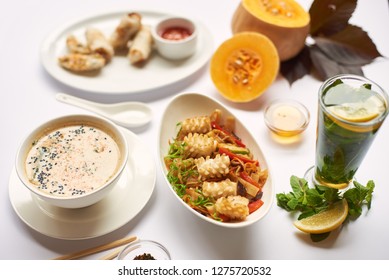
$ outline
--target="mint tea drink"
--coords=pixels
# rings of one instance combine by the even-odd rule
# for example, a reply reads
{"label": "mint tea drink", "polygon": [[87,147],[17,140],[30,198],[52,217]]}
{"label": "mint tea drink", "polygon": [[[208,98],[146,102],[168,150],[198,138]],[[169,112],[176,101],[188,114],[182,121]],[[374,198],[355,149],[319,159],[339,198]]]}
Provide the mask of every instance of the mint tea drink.
{"label": "mint tea drink", "polygon": [[388,96],[383,89],[373,82],[363,77],[352,75],[340,75],[331,78],[324,82],[319,91],[319,100],[317,134],[316,151],[314,173],[314,183],[320,185],[341,189],[347,187],[353,178],[388,113],[388,105],[389,101]]}

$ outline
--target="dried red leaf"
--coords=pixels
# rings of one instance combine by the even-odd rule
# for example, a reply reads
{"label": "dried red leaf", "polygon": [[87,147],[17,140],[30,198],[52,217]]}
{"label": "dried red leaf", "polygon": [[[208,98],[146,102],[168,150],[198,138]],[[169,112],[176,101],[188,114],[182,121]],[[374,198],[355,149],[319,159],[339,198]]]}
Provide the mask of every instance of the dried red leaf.
{"label": "dried red leaf", "polygon": [[311,74],[323,81],[332,76],[346,73],[351,74],[355,74],[363,76],[362,66],[369,64],[378,57],[382,56],[369,36],[362,28],[352,25],[348,22],[352,15],[357,5],[357,0],[315,0],[312,4],[309,11],[311,18],[311,26],[310,33],[313,44],[304,48],[298,55],[290,60],[281,63],[281,73],[288,81],[291,84],[305,75]]}
{"label": "dried red leaf", "polygon": [[301,52],[298,55],[291,59],[283,62],[282,61],[280,71],[283,76],[283,77],[287,79],[290,85],[295,81],[303,77],[308,74],[310,74],[312,62],[310,57],[309,50],[308,46],[305,46]]}
{"label": "dried red leaf", "polygon": [[349,24],[341,31],[329,37],[323,43],[321,38],[315,38],[316,44],[332,59],[344,64],[353,65],[365,65],[371,63],[376,58],[382,56],[377,49],[374,43],[367,33],[361,28],[357,26]]}
{"label": "dried red leaf", "polygon": [[355,9],[357,4],[357,0],[315,0],[310,7],[309,12],[311,18],[310,25],[310,32],[311,36],[330,36],[344,29],[348,24],[348,22],[352,15]]}
{"label": "dried red leaf", "polygon": [[364,76],[361,66],[355,65],[345,65],[338,62],[329,58],[320,48],[315,45],[310,47],[309,52],[310,50],[310,56],[312,61],[313,69],[314,69],[313,73],[319,80],[323,81],[333,76],[340,74],[354,74]]}

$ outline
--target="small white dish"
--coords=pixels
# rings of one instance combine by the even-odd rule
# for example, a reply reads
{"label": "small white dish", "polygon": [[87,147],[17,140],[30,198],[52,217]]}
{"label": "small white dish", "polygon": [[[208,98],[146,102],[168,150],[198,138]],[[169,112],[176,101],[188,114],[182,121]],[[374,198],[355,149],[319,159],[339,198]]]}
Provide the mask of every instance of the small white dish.
{"label": "small white dish", "polygon": [[[250,133],[249,129],[244,126],[236,116],[218,101],[204,95],[196,93],[186,93],[178,95],[171,99],[162,117],[159,134],[159,148],[158,155],[162,171],[167,185],[173,194],[182,205],[193,214],[206,221],[219,226],[229,228],[239,228],[251,225],[260,220],[267,214],[271,207],[275,194],[273,183],[273,179],[269,165],[262,151],[254,137]],[[205,216],[194,210],[177,195],[171,186],[166,176],[168,172],[164,159],[168,153],[169,147],[169,142],[175,138],[177,133],[176,124],[188,118],[196,116],[208,115],[216,109],[220,109],[223,116],[233,116],[235,119],[235,132],[243,141],[260,164],[262,169],[268,169],[268,178],[263,188],[263,195],[261,199],[264,203],[261,208],[252,213],[244,221],[228,222],[220,222]]]}
{"label": "small white dish", "polygon": [[171,258],[169,251],[161,244],[155,241],[149,240],[138,240],[131,243],[123,248],[123,249],[119,254],[117,259],[120,260],[170,260]]}
{"label": "small white dish", "polygon": [[[58,63],[58,57],[67,53],[66,42],[66,38],[69,34],[73,34],[78,38],[83,38],[86,26],[92,26],[99,29],[107,36],[111,34],[119,22],[120,18],[129,11],[127,10],[122,10],[99,14],[94,14],[80,18],[60,26],[51,33],[43,42],[41,46],[40,55],[41,61],[45,69],[53,78],[62,83],[73,88],[104,95],[123,95],[145,93],[149,93],[176,83],[185,81],[200,70],[209,60],[213,52],[213,36],[203,23],[196,22],[199,32],[196,53],[188,59],[176,61],[168,60],[155,53],[142,67],[137,67],[131,66],[126,56],[117,56],[96,75],[86,74],[76,74],[62,68]],[[160,20],[173,15],[162,12],[142,10],[137,12],[142,15],[142,23],[146,25],[153,26],[157,24]]]}
{"label": "small white dish", "polygon": [[276,134],[280,136],[287,137],[291,137],[295,136],[304,132],[308,125],[310,121],[310,114],[308,109],[301,103],[296,100],[288,99],[278,99],[273,101],[265,107],[264,116],[265,123],[270,130]]}
{"label": "small white dish", "polygon": [[111,192],[103,199],[99,202],[91,206],[80,209],[67,209],[53,206],[48,204],[32,195],[28,189],[26,189],[18,177],[14,168],[11,173],[9,181],[9,195],[10,201],[14,210],[21,220],[28,226],[39,233],[55,238],[69,240],[78,240],[92,238],[104,235],[117,229],[129,222],[141,211],[149,200],[155,188],[156,170],[154,159],[148,147],[133,133],[127,130],[123,129],[129,148],[129,154],[128,163],[122,175]]}
{"label": "small white dish", "polygon": [[187,18],[179,17],[169,17],[162,20],[157,24],[151,30],[155,45],[159,53],[164,57],[171,60],[178,60],[187,58],[191,56],[195,53],[197,48],[198,32],[195,22]]}

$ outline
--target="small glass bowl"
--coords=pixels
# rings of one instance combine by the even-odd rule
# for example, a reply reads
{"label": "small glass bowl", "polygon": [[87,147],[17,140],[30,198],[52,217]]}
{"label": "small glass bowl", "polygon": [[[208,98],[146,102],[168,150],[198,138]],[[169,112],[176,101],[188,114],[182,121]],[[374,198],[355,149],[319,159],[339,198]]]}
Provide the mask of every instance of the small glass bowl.
{"label": "small glass bowl", "polygon": [[157,242],[149,240],[138,240],[126,246],[125,246],[118,256],[118,260],[171,260],[170,254],[166,248],[161,244]]}
{"label": "small glass bowl", "polygon": [[303,132],[307,127],[309,123],[310,119],[310,114],[307,108],[301,103],[295,100],[284,99],[282,100],[276,100],[270,103],[266,108],[264,114],[265,123],[270,130],[276,134],[283,137],[290,137],[295,136]]}
{"label": "small glass bowl", "polygon": [[[198,31],[195,22],[189,19],[180,17],[170,17],[164,19],[157,23],[157,25],[153,27],[151,31],[157,50],[160,54],[162,56],[170,60],[177,60],[184,59],[189,57],[195,53],[197,47],[197,43]],[[170,28],[182,28],[188,31],[190,34],[189,36],[183,39],[175,40],[166,39],[162,37],[163,32]]]}

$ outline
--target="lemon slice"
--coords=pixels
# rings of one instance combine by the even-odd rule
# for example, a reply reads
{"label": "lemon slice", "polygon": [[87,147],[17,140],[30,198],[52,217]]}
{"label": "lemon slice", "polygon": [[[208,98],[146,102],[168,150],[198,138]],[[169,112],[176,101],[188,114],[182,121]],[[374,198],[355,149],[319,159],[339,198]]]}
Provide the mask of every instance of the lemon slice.
{"label": "lemon slice", "polygon": [[308,233],[317,234],[329,232],[339,227],[343,223],[346,218],[348,214],[348,206],[347,201],[344,199],[335,203],[331,207],[324,211],[306,218],[299,220],[295,221],[294,224],[297,228],[304,232]]}
{"label": "lemon slice", "polygon": [[356,122],[366,122],[371,120],[375,118],[381,114],[385,108],[382,102],[377,96],[372,96],[363,102],[351,103],[345,103],[340,105],[336,105],[328,108],[330,112],[339,117],[347,121]]}

